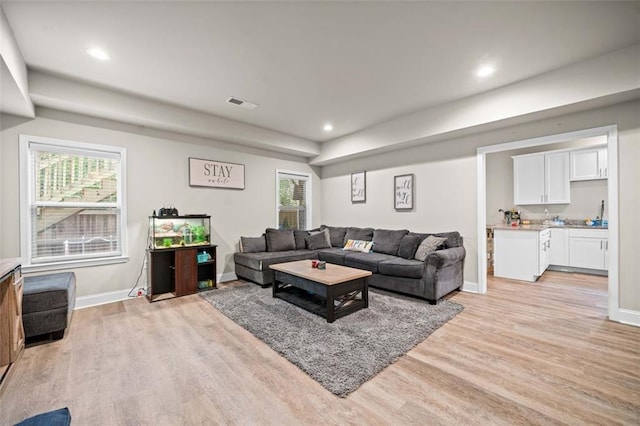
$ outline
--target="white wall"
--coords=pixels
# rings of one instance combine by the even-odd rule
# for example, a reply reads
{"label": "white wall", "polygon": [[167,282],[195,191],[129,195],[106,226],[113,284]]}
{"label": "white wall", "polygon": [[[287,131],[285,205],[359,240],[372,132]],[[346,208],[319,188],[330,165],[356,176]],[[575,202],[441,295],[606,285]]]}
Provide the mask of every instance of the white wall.
{"label": "white wall", "polygon": [[591,138],[550,145],[506,151],[486,155],[486,191],[487,195],[486,204],[487,209],[486,216],[488,225],[502,223],[504,215],[497,210],[514,208],[521,211],[523,219],[544,219],[544,213],[545,207],[549,212],[549,218],[557,215],[565,219],[594,219],[599,213],[601,201],[605,199],[605,218],[608,214],[608,207],[607,180],[576,181],[570,183],[571,204],[532,205],[520,206],[514,205],[513,166],[512,156],[539,152],[582,147],[597,143],[606,143],[606,137]]}
{"label": "white wall", "polygon": [[[640,116],[640,102],[637,101],[553,118],[422,146],[369,157],[323,167],[322,172],[323,189],[322,218],[324,223],[334,225],[358,225],[382,228],[406,228],[418,231],[440,231],[457,230],[464,236],[467,253],[465,268],[465,281],[477,283],[477,248],[476,151],[478,147],[589,128],[617,124],[619,141],[620,247],[620,304],[621,308],[640,312],[640,288],[637,284],[640,268],[637,253],[637,244],[640,228],[635,212],[640,211]],[[411,212],[393,212],[392,176],[413,172],[416,176],[416,208]],[[367,204],[351,204],[349,196],[351,172],[360,170],[367,170]]]}
{"label": "white wall", "polygon": [[[310,166],[292,157],[242,148],[231,150],[228,144],[191,137],[170,134],[112,122],[51,111],[38,111],[38,118],[26,122],[4,116],[1,138],[0,191],[2,202],[1,212],[3,220],[0,224],[0,257],[16,257],[20,255],[19,238],[19,210],[18,139],[20,134],[32,135],[123,147],[127,150],[128,247],[130,259],[129,263],[76,269],[78,297],[132,288],[143,263],[147,238],[148,217],[153,210],[167,204],[174,204],[181,214],[206,213],[212,215],[212,242],[218,244],[218,274],[233,275],[234,267],[232,258],[241,235],[256,236],[275,225],[275,169],[282,169],[311,173],[313,189],[312,222],[314,227],[320,223],[320,203],[322,188],[318,176]],[[188,184],[188,156],[245,164],[245,190],[237,190],[206,188],[191,188]]]}

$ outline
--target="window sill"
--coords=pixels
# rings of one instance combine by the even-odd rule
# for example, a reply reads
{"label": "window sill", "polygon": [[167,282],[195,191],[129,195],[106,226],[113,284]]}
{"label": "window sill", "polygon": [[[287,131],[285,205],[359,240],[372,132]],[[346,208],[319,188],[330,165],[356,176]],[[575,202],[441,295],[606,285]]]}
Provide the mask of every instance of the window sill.
{"label": "window sill", "polygon": [[58,270],[78,268],[98,266],[121,263],[125,263],[129,261],[129,256],[120,256],[118,257],[95,259],[89,259],[58,262],[53,263],[31,264],[30,265],[24,264],[22,266],[22,270],[24,273],[39,272],[45,272]]}

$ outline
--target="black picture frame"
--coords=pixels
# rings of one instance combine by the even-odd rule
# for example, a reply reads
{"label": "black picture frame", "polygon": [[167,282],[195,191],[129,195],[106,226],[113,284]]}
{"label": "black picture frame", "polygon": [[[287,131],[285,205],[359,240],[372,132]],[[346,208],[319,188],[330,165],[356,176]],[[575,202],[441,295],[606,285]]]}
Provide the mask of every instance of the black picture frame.
{"label": "black picture frame", "polygon": [[400,175],[394,176],[394,209],[398,211],[407,210],[412,210],[414,206],[414,174],[406,174],[404,175]]}
{"label": "black picture frame", "polygon": [[351,203],[366,203],[366,171],[359,171],[351,174]]}

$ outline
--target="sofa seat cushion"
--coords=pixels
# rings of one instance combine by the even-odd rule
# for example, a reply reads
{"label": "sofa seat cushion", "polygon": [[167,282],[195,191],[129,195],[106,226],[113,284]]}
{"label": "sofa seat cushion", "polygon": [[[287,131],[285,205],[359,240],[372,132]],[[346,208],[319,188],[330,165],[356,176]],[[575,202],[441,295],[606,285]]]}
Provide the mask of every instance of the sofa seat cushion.
{"label": "sofa seat cushion", "polygon": [[422,278],[426,270],[426,266],[425,262],[410,259],[398,258],[381,261],[378,265],[379,273],[384,275],[408,278],[414,278],[418,279]]}
{"label": "sofa seat cushion", "polygon": [[24,277],[22,313],[27,314],[37,312],[48,311],[60,308],[73,308],[75,304],[75,274],[72,272],[63,272],[36,276]]}
{"label": "sofa seat cushion", "polygon": [[347,252],[340,248],[331,248],[327,249],[323,249],[318,251],[318,259],[330,263],[345,266],[345,259],[348,254],[353,252]]}
{"label": "sofa seat cushion", "polygon": [[318,257],[316,251],[306,250],[295,250],[275,252],[247,253],[234,253],[234,262],[248,268],[260,271],[267,270],[269,265],[279,263],[308,259],[314,259]]}
{"label": "sofa seat cushion", "polygon": [[346,256],[344,265],[350,267],[371,271],[373,273],[379,273],[378,266],[379,263],[385,260],[395,259],[396,256],[373,252],[367,253],[350,252]]}

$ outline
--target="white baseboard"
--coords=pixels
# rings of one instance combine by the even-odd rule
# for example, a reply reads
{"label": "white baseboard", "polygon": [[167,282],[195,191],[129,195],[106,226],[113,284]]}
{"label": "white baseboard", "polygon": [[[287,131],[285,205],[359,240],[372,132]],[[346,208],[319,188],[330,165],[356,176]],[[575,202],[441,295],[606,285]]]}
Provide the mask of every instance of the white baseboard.
{"label": "white baseboard", "polygon": [[462,291],[467,292],[479,294],[479,290],[478,283],[473,282],[465,281],[462,288]]}
{"label": "white baseboard", "polygon": [[635,326],[640,327],[640,312],[626,309],[618,309],[617,315],[612,320],[622,323]]}
{"label": "white baseboard", "polygon": [[[128,296],[130,289],[121,290],[97,294],[77,297],[76,300],[75,309],[79,309],[127,300],[132,299],[133,298]],[[232,272],[228,273],[220,274],[217,275],[217,282],[223,282],[236,280],[237,278],[236,274]]]}
{"label": "white baseboard", "polygon": [[97,294],[85,296],[80,296],[76,298],[75,309],[80,309],[125,300],[131,299],[128,295],[130,290],[128,289],[126,290],[121,290]]}
{"label": "white baseboard", "polygon": [[217,282],[221,283],[222,282],[233,281],[238,279],[235,273],[233,272],[227,272],[229,273],[219,274],[217,277]]}

